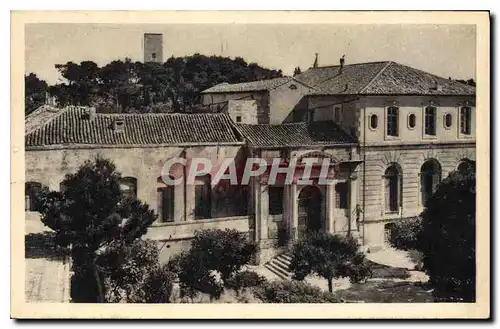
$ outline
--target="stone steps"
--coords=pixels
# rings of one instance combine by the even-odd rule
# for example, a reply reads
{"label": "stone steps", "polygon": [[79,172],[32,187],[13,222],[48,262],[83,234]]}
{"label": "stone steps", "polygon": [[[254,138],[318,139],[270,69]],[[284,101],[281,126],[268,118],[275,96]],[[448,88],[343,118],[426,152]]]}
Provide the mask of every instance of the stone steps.
{"label": "stone steps", "polygon": [[290,254],[289,253],[285,253],[285,254],[278,255],[278,256],[272,259],[263,266],[265,267],[280,278],[283,279],[289,280],[291,279],[293,274],[289,271],[290,263],[290,262],[292,258]]}

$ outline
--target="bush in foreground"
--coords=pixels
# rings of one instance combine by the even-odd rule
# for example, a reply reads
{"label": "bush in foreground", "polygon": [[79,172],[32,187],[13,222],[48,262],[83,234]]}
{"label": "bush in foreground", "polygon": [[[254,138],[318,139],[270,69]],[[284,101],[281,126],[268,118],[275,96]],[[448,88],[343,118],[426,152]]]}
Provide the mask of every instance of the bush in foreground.
{"label": "bush in foreground", "polygon": [[390,241],[391,246],[397,249],[406,250],[413,250],[417,248],[417,243],[418,237],[422,229],[422,221],[421,217],[415,217],[413,218],[409,218],[396,221],[391,228]]}
{"label": "bush in foreground", "polygon": [[476,188],[475,173],[472,169],[461,172],[453,172],[446,179],[442,181],[434,195],[429,199],[426,209],[423,213],[423,229],[419,237],[418,249],[423,253],[423,265],[439,298],[447,300],[475,301],[475,232]]}
{"label": "bush in foreground", "polygon": [[288,281],[285,280],[281,281],[277,281],[267,282],[256,287],[252,288],[254,296],[265,303],[336,303],[340,300],[332,294],[323,291],[318,287],[314,286],[302,281]]}

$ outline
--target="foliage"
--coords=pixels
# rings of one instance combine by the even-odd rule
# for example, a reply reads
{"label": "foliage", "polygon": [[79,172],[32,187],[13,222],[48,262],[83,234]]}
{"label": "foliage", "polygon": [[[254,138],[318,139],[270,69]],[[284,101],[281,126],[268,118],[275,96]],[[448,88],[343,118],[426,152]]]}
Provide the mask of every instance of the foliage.
{"label": "foliage", "polygon": [[217,229],[209,229],[197,232],[191,243],[191,252],[198,252],[204,254],[204,262],[209,269],[218,271],[221,275],[221,278],[224,282],[241,269],[241,267],[249,263],[257,251],[257,247],[255,243],[251,242],[245,234],[233,229],[227,229],[223,230]]}
{"label": "foliage", "polygon": [[102,67],[98,67],[95,62],[86,61],[79,64],[71,62],[64,64],[57,64],[56,67],[67,82],[57,84],[49,88],[49,93],[55,97],[58,105],[94,105],[101,112],[164,112],[168,111],[181,112],[194,112],[201,111],[199,95],[201,91],[223,82],[234,83],[268,79],[282,76],[282,71],[263,68],[254,62],[249,64],[239,57],[233,59],[225,57],[195,54],[191,56],[169,58],[165,63],[149,63],[133,62],[129,59],[113,61]]}
{"label": "foliage", "polygon": [[475,87],[476,87],[476,81],[472,78],[465,80],[461,79],[455,80],[455,81],[465,84]]}
{"label": "foliage", "polygon": [[475,171],[470,169],[463,172],[453,172],[439,185],[437,190],[429,200],[423,215],[423,228],[418,240],[418,248],[423,254],[423,267],[429,276],[431,282],[438,294],[450,299],[460,299],[466,301],[475,301],[475,232],[476,188]]}
{"label": "foliage", "polygon": [[314,286],[302,281],[294,281],[282,280],[278,281],[266,282],[252,289],[254,296],[266,303],[335,303],[340,301],[333,294],[322,291],[321,288]]}
{"label": "foliage", "polygon": [[[332,292],[332,282],[334,278],[344,277],[350,275],[354,275],[350,280],[358,281],[362,279],[364,275],[368,273],[364,268],[366,265],[363,257],[359,255],[357,242],[353,238],[336,235],[332,235],[325,232],[313,232],[300,241],[294,246],[290,269],[294,274],[294,279],[302,280],[309,274],[314,273],[328,280],[329,291]],[[362,267],[357,269],[354,267]]]}
{"label": "foliage", "polygon": [[151,273],[147,276],[144,283],[143,288],[144,297],[143,302],[148,303],[169,303],[173,292],[173,283],[175,279],[175,275],[167,266],[164,265],[155,267]]}
{"label": "foliage", "polygon": [[112,244],[102,253],[98,259],[98,265],[105,276],[106,297],[106,301],[111,302],[141,302],[145,300],[144,291],[144,285],[149,275],[155,271],[158,265],[159,257],[157,245],[155,241],[138,239],[130,244],[119,240]]}
{"label": "foliage", "polygon": [[256,244],[250,241],[245,234],[235,230],[228,229],[224,230],[212,229],[197,232],[191,243],[190,250],[175,257],[169,261],[168,267],[176,272],[179,279],[182,296],[186,296],[192,299],[200,292],[209,294],[211,298],[218,299],[221,295],[225,285],[229,284],[230,279],[245,265],[249,263],[257,251]]}
{"label": "foliage", "polygon": [[[129,261],[128,257],[137,251],[132,249],[141,244],[137,242],[146,232],[148,227],[155,220],[156,216],[149,206],[137,200],[123,199],[119,184],[121,176],[117,171],[113,163],[98,156],[94,161],[86,161],[76,173],[67,174],[61,185],[62,192],[42,190],[40,211],[42,215],[42,222],[55,231],[55,242],[62,247],[70,246],[74,270],[76,279],[93,275],[98,293],[95,297],[95,302],[104,302],[106,294],[104,284],[105,278],[116,278],[113,271],[118,270]],[[111,267],[104,259],[112,256],[117,258]],[[141,261],[138,254],[136,261]]]}
{"label": "foliage", "polygon": [[340,276],[345,277],[349,277],[351,283],[358,283],[364,281],[365,283],[368,278],[372,277],[373,273],[370,264],[367,260],[365,255],[362,253],[356,253],[354,257],[340,268]]}
{"label": "foliage", "polygon": [[178,274],[181,292],[181,297],[187,296],[192,299],[196,297],[200,291],[209,295],[211,299],[218,299],[221,295],[224,289],[224,284],[220,277],[220,273],[214,270],[210,269],[209,265],[206,261],[206,252],[199,250],[191,250],[184,254],[180,261],[180,270]]}
{"label": "foliage", "polygon": [[231,278],[225,282],[226,287],[235,290],[238,294],[242,290],[246,288],[255,287],[265,283],[266,282],[266,278],[252,271],[246,270],[237,273]]}
{"label": "foliage", "polygon": [[412,250],[416,248],[417,244],[418,236],[422,229],[422,221],[421,217],[416,217],[412,218],[403,219],[399,220],[394,223],[391,228],[390,241],[391,246],[398,249],[405,250]]}
{"label": "foliage", "polygon": [[25,115],[29,114],[34,110],[45,103],[46,98],[46,94],[48,90],[48,86],[46,82],[38,78],[35,74],[31,73],[25,76]]}

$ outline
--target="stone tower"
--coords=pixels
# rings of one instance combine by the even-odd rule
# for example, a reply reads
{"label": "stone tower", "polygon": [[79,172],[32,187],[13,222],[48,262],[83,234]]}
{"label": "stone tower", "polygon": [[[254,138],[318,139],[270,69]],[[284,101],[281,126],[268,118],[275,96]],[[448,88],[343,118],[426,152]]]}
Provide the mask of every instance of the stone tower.
{"label": "stone tower", "polygon": [[163,35],[160,33],[144,33],[144,62],[154,62],[163,63]]}

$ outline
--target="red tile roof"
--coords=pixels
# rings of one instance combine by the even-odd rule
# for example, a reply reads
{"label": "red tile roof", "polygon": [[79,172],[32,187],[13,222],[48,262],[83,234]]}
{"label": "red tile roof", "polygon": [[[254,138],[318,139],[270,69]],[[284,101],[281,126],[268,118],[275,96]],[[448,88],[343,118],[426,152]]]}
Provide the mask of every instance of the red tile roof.
{"label": "red tile roof", "polygon": [[315,121],[310,123],[303,122],[274,125],[260,124],[261,125],[238,124],[237,126],[250,145],[257,148],[290,147],[322,145],[335,145],[356,143],[355,139],[344,131],[341,127],[332,121]]}
{"label": "red tile roof", "polygon": [[[25,144],[27,148],[52,145],[110,145],[135,145],[139,146],[154,145],[212,144],[235,144],[242,143],[229,116],[225,114],[98,114],[91,120],[87,117],[88,109],[81,107],[69,107],[58,111],[57,115],[48,116],[44,122],[34,126],[28,122],[33,119],[30,114],[26,119],[26,127],[32,126],[30,130],[25,131]],[[123,133],[113,130],[113,124],[117,119],[122,119],[124,123]],[[41,116],[41,112],[36,115]]]}
{"label": "red tile roof", "polygon": [[317,90],[310,93],[312,95],[340,95],[338,94],[384,95],[475,95],[475,87],[441,77],[416,69],[390,61],[384,62],[375,62],[345,65],[341,70],[341,66],[333,66],[312,68],[294,78],[308,84],[314,86]]}
{"label": "red tile roof", "polygon": [[279,78],[249,82],[238,83],[234,84],[222,83],[205,90],[201,93],[220,93],[237,92],[260,91],[265,91],[273,89],[278,87],[294,79],[290,77],[282,77]]}

